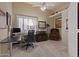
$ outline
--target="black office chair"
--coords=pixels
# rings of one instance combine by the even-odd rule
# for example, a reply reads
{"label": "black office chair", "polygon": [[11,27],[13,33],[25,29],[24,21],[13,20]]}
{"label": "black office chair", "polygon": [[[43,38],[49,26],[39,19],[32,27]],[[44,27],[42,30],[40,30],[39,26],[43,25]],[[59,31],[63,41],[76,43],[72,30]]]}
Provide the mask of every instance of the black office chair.
{"label": "black office chair", "polygon": [[35,42],[35,39],[34,30],[29,30],[28,32],[27,39],[25,39],[26,45],[25,44],[26,47],[26,51],[28,47],[30,47],[34,48],[33,42]]}

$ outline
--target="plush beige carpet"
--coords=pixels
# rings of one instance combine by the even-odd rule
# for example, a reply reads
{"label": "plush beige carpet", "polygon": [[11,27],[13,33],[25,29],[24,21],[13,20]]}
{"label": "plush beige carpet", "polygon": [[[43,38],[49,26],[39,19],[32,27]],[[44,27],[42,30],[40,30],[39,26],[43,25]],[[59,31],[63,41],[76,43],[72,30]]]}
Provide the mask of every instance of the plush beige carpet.
{"label": "plush beige carpet", "polygon": [[68,51],[66,46],[60,41],[55,41],[47,40],[49,41],[45,41],[37,43],[34,44],[35,48],[28,48],[27,52],[25,49],[26,48],[22,48],[18,47],[17,49],[17,47],[13,49],[13,56],[18,57],[67,57],[68,55]]}
{"label": "plush beige carpet", "polygon": [[13,48],[13,50],[12,54],[13,52],[12,56],[15,57],[68,57],[68,52],[67,48],[68,50],[67,46],[65,46],[61,41],[57,41],[47,40],[49,41],[45,41],[37,43],[34,44],[35,47],[33,48],[29,47],[31,48],[28,48],[27,52],[25,48],[26,47],[22,48],[23,47],[19,46],[18,45]]}

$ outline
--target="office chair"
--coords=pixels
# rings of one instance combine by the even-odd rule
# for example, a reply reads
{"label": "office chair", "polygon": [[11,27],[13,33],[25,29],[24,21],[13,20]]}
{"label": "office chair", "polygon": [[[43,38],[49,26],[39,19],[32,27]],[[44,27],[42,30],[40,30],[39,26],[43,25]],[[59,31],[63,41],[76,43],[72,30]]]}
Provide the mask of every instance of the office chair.
{"label": "office chair", "polygon": [[33,42],[35,42],[35,39],[34,30],[29,30],[28,33],[27,38],[25,39],[26,45],[25,44],[26,47],[26,51],[28,47],[30,47],[34,48]]}
{"label": "office chair", "polygon": [[49,35],[49,39],[52,40],[58,41],[62,39],[61,38],[60,34],[59,29],[53,29],[55,28],[51,29],[51,31]]}

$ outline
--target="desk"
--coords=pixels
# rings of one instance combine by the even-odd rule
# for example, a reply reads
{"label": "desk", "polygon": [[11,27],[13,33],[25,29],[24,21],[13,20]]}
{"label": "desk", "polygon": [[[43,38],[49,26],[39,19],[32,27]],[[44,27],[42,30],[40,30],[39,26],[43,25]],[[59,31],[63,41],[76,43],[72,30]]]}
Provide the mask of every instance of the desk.
{"label": "desk", "polygon": [[13,43],[17,43],[19,41],[17,39],[21,36],[16,36],[14,37],[8,37],[5,39],[1,41],[0,40],[0,44],[4,44],[8,43],[9,45],[9,50],[10,48],[9,52],[10,50],[10,56],[12,56],[12,45]]}

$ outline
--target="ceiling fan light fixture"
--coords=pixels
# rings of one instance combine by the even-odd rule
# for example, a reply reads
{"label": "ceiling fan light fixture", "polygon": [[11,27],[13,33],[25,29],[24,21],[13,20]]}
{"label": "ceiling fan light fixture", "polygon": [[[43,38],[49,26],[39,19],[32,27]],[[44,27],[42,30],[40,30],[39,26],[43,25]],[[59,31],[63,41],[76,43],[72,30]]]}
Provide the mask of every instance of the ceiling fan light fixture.
{"label": "ceiling fan light fixture", "polygon": [[45,11],[47,7],[46,8],[46,4],[47,3],[43,2],[41,7],[39,8],[43,11]]}
{"label": "ceiling fan light fixture", "polygon": [[46,9],[46,6],[42,6],[40,9],[43,11],[47,10]]}

